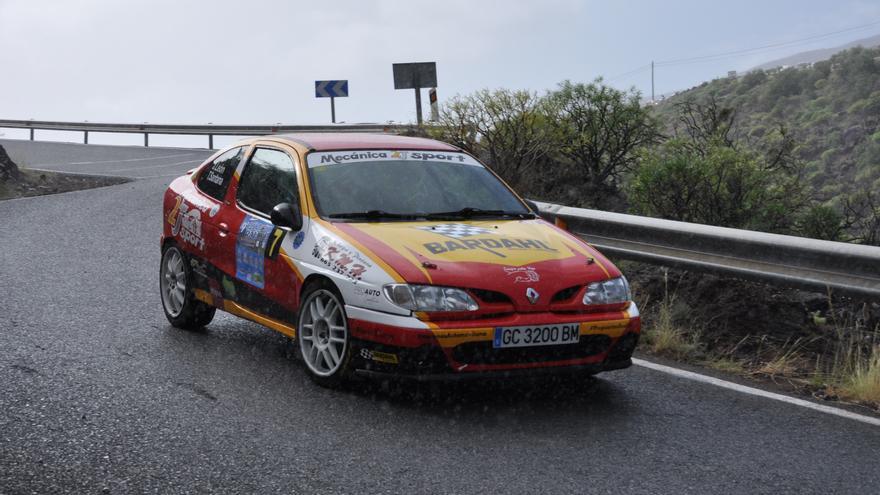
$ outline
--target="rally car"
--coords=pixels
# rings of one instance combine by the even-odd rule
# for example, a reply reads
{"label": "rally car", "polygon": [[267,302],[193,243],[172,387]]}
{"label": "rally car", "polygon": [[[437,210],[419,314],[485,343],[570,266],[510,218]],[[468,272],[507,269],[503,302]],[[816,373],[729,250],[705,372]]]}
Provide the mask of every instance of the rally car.
{"label": "rally car", "polygon": [[160,288],[163,311],[172,325],[183,328],[205,327],[219,309],[266,326],[294,339],[308,374],[321,385],[332,386],[356,376],[408,376],[424,380],[560,372],[594,373],[628,367],[641,330],[639,312],[622,273],[593,247],[537,215],[537,208],[521,198],[475,157],[454,146],[429,139],[371,134],[305,134],[270,136],[245,140],[218,152],[200,166],[171,182],[164,196],[161,244]]}

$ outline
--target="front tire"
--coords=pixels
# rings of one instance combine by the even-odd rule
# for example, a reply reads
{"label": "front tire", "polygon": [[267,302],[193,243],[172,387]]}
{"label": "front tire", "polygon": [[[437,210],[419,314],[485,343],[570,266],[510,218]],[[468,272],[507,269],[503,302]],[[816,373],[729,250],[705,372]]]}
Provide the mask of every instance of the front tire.
{"label": "front tire", "polygon": [[337,289],[330,281],[318,280],[308,285],[302,296],[299,313],[297,329],[297,341],[304,366],[312,379],[321,386],[332,388],[338,387],[351,376],[351,346],[349,328],[343,300]]}
{"label": "front tire", "polygon": [[164,313],[169,322],[175,327],[185,329],[196,329],[206,326],[213,318],[217,309],[196,299],[192,289],[192,273],[186,256],[178,247],[171,245],[164,249],[160,266],[160,291]]}

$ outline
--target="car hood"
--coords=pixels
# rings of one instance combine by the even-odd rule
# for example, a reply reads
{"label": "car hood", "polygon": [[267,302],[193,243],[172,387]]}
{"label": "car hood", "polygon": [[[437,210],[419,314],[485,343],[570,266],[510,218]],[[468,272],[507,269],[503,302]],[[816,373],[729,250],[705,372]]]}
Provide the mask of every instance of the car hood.
{"label": "car hood", "polygon": [[[618,269],[596,250],[582,241],[544,220],[434,222],[334,223],[335,227],[372,259],[394,272],[407,282],[497,291],[508,295],[516,305],[536,310],[545,309],[551,295],[562,289],[619,276]],[[526,292],[529,287],[546,296],[541,298],[544,304],[526,303]]]}

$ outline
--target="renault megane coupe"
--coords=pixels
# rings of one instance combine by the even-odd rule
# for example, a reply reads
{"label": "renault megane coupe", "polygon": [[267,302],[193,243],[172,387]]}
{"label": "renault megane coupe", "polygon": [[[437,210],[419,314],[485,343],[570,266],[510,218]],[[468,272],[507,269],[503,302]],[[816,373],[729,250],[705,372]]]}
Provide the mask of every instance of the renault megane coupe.
{"label": "renault megane coupe", "polygon": [[480,378],[554,372],[591,374],[628,367],[640,333],[640,317],[626,280],[617,268],[589,244],[537,216],[534,205],[522,199],[475,157],[449,144],[423,138],[361,134],[304,134],[269,136],[245,140],[218,152],[197,168],[171,182],[164,196],[160,275],[161,302],[168,320],[176,327],[195,328],[207,325],[219,309],[258,323],[294,338],[308,374],[321,385],[333,386],[356,376],[399,376],[423,379]]}

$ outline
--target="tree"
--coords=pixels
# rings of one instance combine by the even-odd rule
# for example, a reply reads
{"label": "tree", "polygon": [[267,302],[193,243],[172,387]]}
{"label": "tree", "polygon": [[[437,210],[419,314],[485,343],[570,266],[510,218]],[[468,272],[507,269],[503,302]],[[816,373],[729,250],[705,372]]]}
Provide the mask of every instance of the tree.
{"label": "tree", "polygon": [[514,186],[524,184],[534,165],[545,159],[551,148],[551,138],[545,115],[541,112],[541,100],[534,92],[502,89],[492,91],[485,89],[468,96],[455,96],[441,110],[439,126],[433,132],[437,138],[449,142],[485,159],[499,175]]}
{"label": "tree", "polygon": [[808,203],[805,186],[802,181],[802,168],[794,158],[792,141],[783,128],[764,136],[762,142],[752,146],[736,139],[735,110],[721,107],[713,98],[706,103],[685,102],[679,106],[677,136],[656,147],[642,151],[642,164],[630,182],[629,192],[636,209],[642,213],[669,219],[730,227],[772,231],[786,231],[792,227],[793,219]]}
{"label": "tree", "polygon": [[709,96],[704,103],[698,103],[689,99],[676,104],[675,107],[677,114],[674,130],[679,137],[686,138],[686,145],[697,154],[704,155],[707,147],[717,145],[726,147],[735,148],[737,143],[737,137],[735,132],[736,110],[729,107],[722,107],[714,96]]}
{"label": "tree", "polygon": [[558,88],[547,95],[545,106],[556,141],[555,149],[561,157],[579,170],[586,181],[589,192],[617,189],[621,176],[634,168],[637,162],[636,150],[642,146],[656,142],[659,136],[656,123],[646,108],[641,105],[640,94],[634,90],[624,92],[605,85],[600,78],[591,83],[586,84],[567,81],[560,83]]}
{"label": "tree", "polygon": [[865,189],[853,194],[844,200],[844,223],[846,228],[851,234],[855,242],[876,246],[880,246],[880,193]]}

